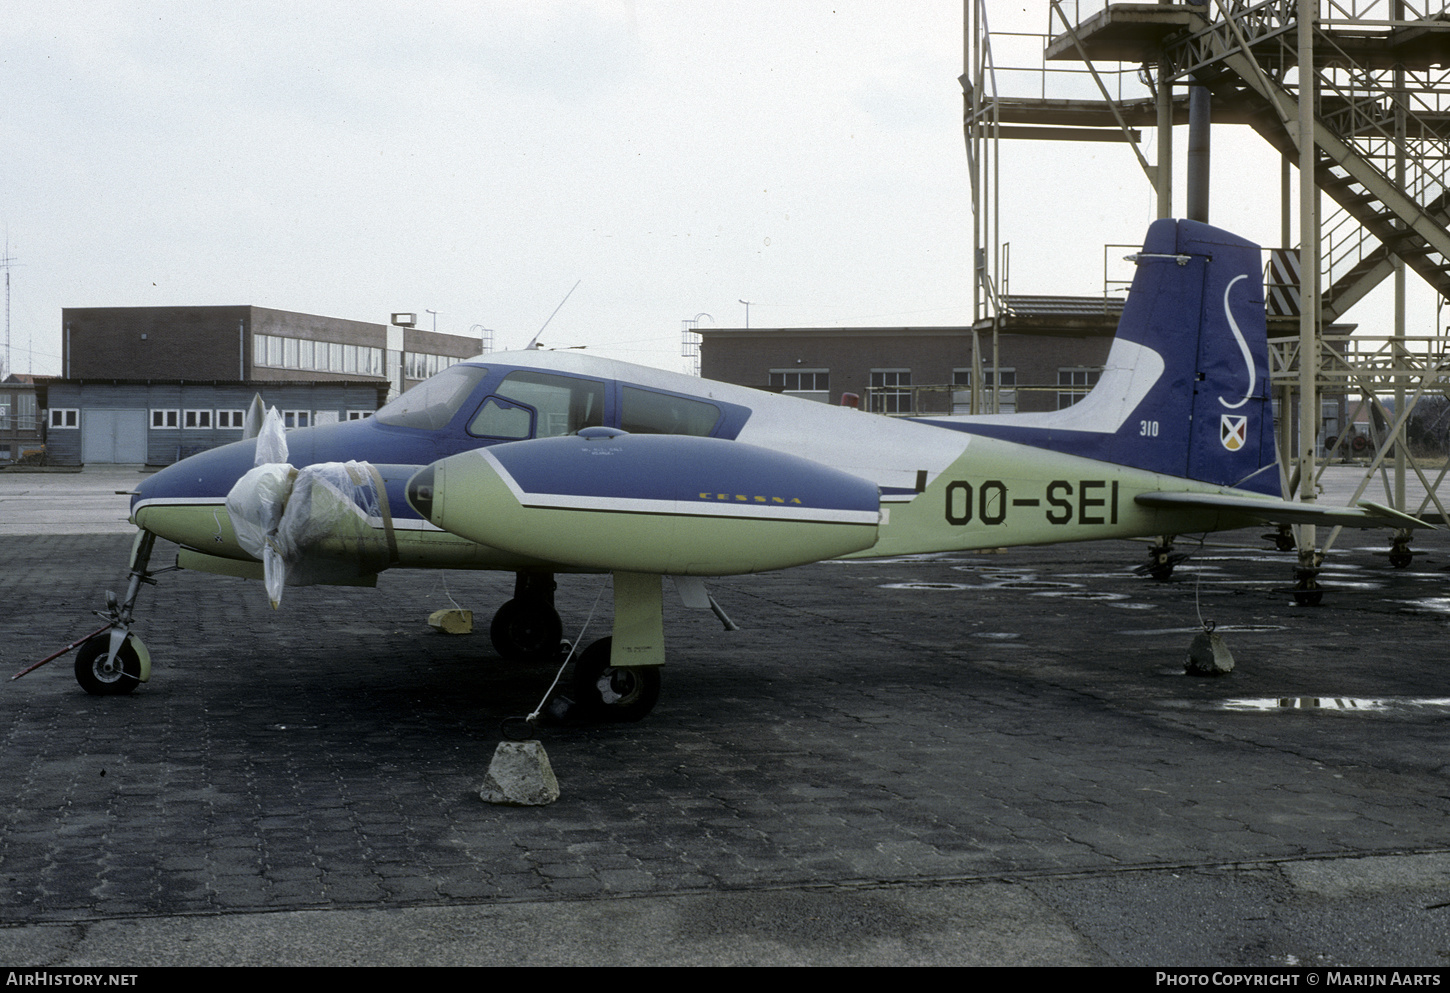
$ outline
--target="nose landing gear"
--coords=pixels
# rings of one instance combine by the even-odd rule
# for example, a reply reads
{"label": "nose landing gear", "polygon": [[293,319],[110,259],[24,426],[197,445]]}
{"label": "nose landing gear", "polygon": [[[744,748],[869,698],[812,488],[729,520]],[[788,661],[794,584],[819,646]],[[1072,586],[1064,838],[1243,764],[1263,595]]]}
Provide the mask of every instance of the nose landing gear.
{"label": "nose landing gear", "polygon": [[81,687],[93,695],[114,695],[130,693],[141,683],[150,679],[150,654],[142,642],[131,630],[134,619],[134,606],[142,584],[155,584],[154,575],[174,570],[175,566],[152,573],[148,567],[156,536],[143,528],[133,545],[128,585],[124,601],[108,590],[106,597],[107,609],[95,613],[107,622],[103,627],[10,677],[16,679],[73,650],[78,649],[74,673]]}

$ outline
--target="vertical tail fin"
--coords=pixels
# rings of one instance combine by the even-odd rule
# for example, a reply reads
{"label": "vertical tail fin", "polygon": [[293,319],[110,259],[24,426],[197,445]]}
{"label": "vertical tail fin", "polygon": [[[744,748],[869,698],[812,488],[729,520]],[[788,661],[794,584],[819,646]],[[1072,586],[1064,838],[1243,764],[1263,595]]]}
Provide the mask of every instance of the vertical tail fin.
{"label": "vertical tail fin", "polygon": [[1136,261],[1138,267],[1102,376],[1090,394],[1075,406],[1055,412],[953,419],[949,426],[1014,442],[1176,476],[1278,496],[1280,492],[1270,398],[1266,326],[1259,246],[1226,232],[1195,221],[1164,219],[1152,223]]}

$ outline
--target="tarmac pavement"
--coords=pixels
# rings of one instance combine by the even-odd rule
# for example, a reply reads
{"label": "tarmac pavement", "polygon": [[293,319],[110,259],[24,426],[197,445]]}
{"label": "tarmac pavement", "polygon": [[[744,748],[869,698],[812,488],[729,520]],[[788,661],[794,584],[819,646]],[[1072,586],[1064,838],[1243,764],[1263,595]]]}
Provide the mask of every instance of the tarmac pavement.
{"label": "tarmac pavement", "polygon": [[[669,661],[661,703],[645,722],[542,733],[563,797],[548,808],[491,807],[476,797],[503,719],[531,711],[554,675],[548,666],[504,666],[487,642],[487,618],[513,587],[507,574],[384,573],[377,589],[290,588],[274,613],[259,584],[185,572],[165,574],[141,595],[138,627],[154,658],[153,678],[129,697],[87,697],[62,659],[0,689],[0,782],[13,799],[0,818],[0,963],[17,966],[300,964],[1071,964],[1319,969],[1369,965],[1441,970],[1450,962],[1450,689],[1445,672],[1450,535],[1419,536],[1409,570],[1390,569],[1379,533],[1346,532],[1330,561],[1322,607],[1297,607],[1285,593],[1294,559],[1247,531],[1217,538],[1162,584],[1134,574],[1143,547],[1121,542],[817,566],[709,584],[742,631],[725,633],[712,616],[666,604]],[[106,589],[122,588],[129,533],[27,533],[23,509],[106,499],[53,487],[123,488],[92,474],[28,478],[20,498],[0,472],[0,669],[13,673],[95,627]],[[1238,667],[1222,679],[1184,677],[1183,660],[1202,616],[1225,635]],[[563,577],[558,604],[571,637],[602,588],[599,577]],[[427,614],[456,602],[475,611],[476,633],[455,638],[428,629]]]}

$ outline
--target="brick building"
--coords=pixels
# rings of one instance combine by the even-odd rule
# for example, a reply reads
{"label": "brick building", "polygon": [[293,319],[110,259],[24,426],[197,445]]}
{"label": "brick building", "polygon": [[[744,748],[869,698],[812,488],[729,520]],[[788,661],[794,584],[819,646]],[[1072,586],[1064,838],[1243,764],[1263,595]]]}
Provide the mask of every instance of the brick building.
{"label": "brick building", "polygon": [[[969,326],[885,328],[700,328],[700,374],[706,378],[839,404],[846,393],[859,397],[863,409],[895,415],[969,413],[974,353],[973,331]],[[1099,378],[1122,308],[1122,300],[1097,298],[1015,297],[995,336],[990,328],[979,329],[977,345],[982,378],[981,411],[992,412],[991,388],[1000,382],[997,404],[1000,412],[1056,410],[1077,402]],[[995,340],[999,360],[992,363]]]}
{"label": "brick building", "polygon": [[288,428],[368,416],[391,396],[482,350],[480,340],[413,328],[412,315],[397,314],[391,326],[246,306],[189,307],[65,308],[62,313],[62,377],[40,378],[36,391],[46,433],[46,459],[52,465],[76,465],[92,462],[166,464],[241,437],[243,415],[255,395],[282,411]]}

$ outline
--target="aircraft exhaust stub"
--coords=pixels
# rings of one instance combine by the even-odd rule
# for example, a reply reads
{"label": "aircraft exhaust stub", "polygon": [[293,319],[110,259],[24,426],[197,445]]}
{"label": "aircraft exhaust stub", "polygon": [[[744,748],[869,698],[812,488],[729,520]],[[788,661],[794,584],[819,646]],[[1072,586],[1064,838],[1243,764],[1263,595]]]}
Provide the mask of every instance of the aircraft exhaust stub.
{"label": "aircraft exhaust stub", "polygon": [[701,437],[612,433],[608,436],[551,438],[498,445],[442,459],[415,475],[406,488],[410,504],[438,527],[477,542],[573,568],[683,575],[734,575],[784,568],[867,549],[876,543],[881,514],[879,490],[873,482],[801,458],[740,443]]}

